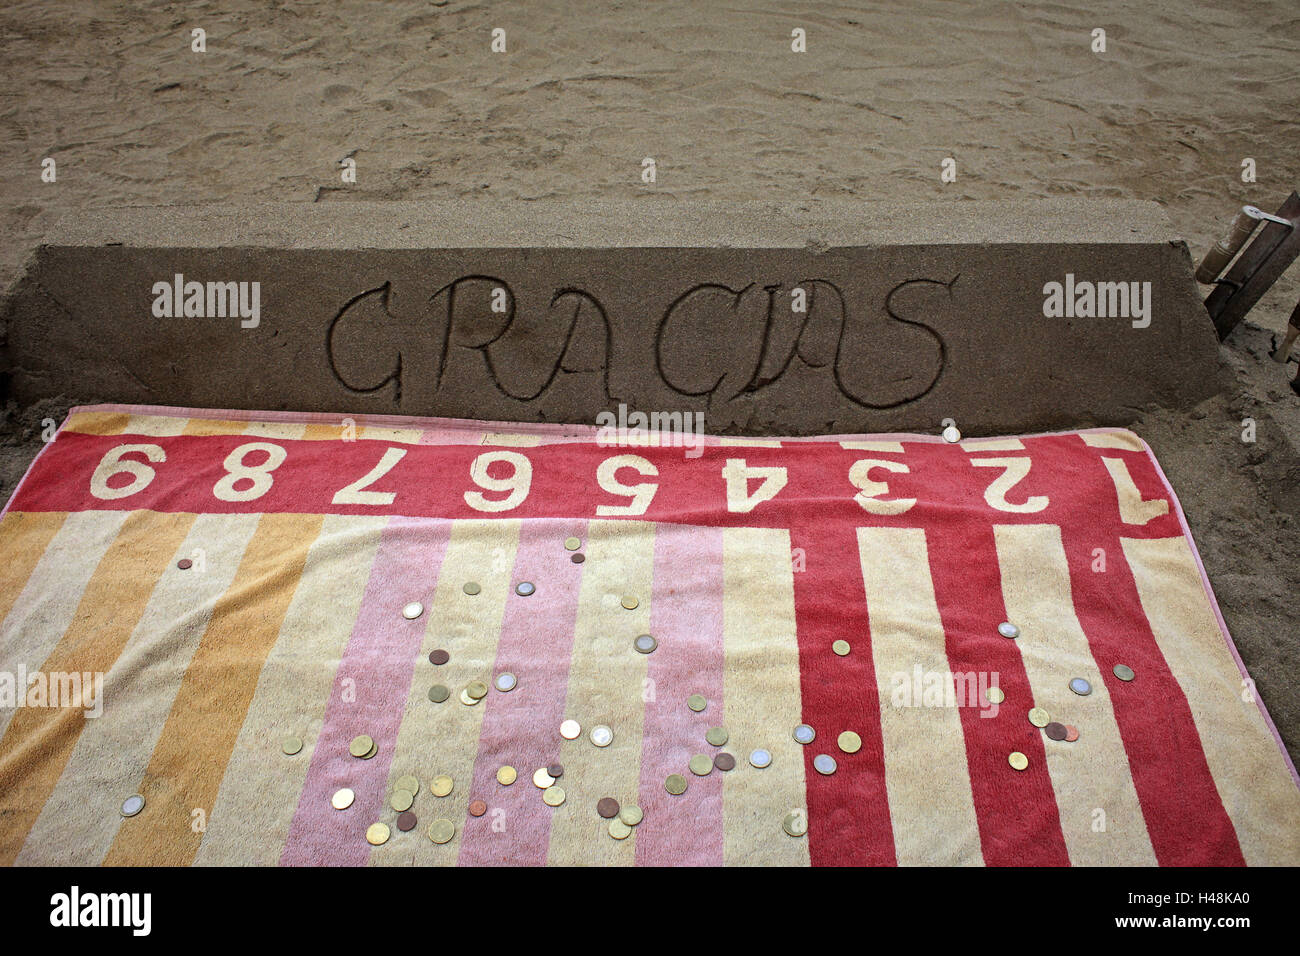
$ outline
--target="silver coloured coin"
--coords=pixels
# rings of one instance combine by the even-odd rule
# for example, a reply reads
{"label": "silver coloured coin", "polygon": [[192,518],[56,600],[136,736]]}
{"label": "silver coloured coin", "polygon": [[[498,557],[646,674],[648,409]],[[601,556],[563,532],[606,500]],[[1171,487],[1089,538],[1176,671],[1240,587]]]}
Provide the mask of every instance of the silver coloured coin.
{"label": "silver coloured coin", "polygon": [[1014,639],[1020,637],[1020,629],[1015,624],[1008,622],[1004,622],[998,625],[998,633],[1005,638]]}
{"label": "silver coloured coin", "polygon": [[612,743],[613,737],[613,732],[610,727],[603,725],[598,725],[591,730],[589,737],[592,743],[598,747],[607,747]]}
{"label": "silver coloured coin", "polygon": [[837,768],[837,764],[834,758],[826,754],[820,754],[814,757],[813,764],[815,769],[820,773],[824,775],[829,775],[834,773]]}
{"label": "silver coloured coin", "polygon": [[810,744],[815,738],[815,730],[810,726],[805,724],[796,725],[792,735],[797,742],[804,745]]}
{"label": "silver coloured coin", "polygon": [[760,769],[768,767],[772,761],[772,756],[770,752],[765,749],[760,748],[752,751],[749,757],[749,761],[752,766]]}
{"label": "silver coloured coin", "polygon": [[535,586],[532,582],[522,581],[516,587],[516,593],[521,596],[531,596],[536,590]]}
{"label": "silver coloured coin", "polygon": [[1092,690],[1090,682],[1083,678],[1074,678],[1069,683],[1070,689],[1075,693],[1081,696],[1085,696],[1090,694]]}
{"label": "silver coloured coin", "polygon": [[404,606],[402,613],[404,618],[411,620],[419,618],[423,613],[424,609],[422,604],[418,602],[411,602]]}
{"label": "silver coloured coin", "polygon": [[949,425],[943,429],[942,434],[943,439],[949,443],[955,443],[961,440],[961,433],[955,425]]}
{"label": "silver coloured coin", "polygon": [[495,685],[498,691],[504,692],[508,692],[514,689],[517,685],[517,678],[513,673],[503,672],[496,677],[495,681]]}
{"label": "silver coloured coin", "polygon": [[132,795],[124,800],[121,806],[121,814],[125,817],[132,817],[138,814],[143,808],[145,804],[144,798],[139,795]]}

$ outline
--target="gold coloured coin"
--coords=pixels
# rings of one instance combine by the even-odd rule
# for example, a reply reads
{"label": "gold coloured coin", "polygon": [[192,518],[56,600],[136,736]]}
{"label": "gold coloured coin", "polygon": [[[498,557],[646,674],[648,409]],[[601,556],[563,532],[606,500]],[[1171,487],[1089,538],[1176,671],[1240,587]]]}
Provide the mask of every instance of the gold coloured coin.
{"label": "gold coloured coin", "polygon": [[986,690],[986,697],[989,702],[993,704],[1000,704],[1005,701],[1005,693],[999,687],[991,687]]}
{"label": "gold coloured coin", "polygon": [[609,821],[608,829],[609,835],[616,840],[623,840],[632,834],[632,828],[617,817]]}
{"label": "gold coloured coin", "polygon": [[505,786],[510,786],[517,780],[517,772],[515,768],[508,765],[504,765],[497,770],[496,778],[499,784]]}
{"label": "gold coloured coin", "polygon": [[450,794],[454,788],[454,782],[452,777],[446,774],[435,777],[430,783],[430,790],[433,795],[439,797],[444,797]]}
{"label": "gold coloured coin", "polygon": [[467,694],[476,700],[480,700],[488,694],[488,687],[486,683],[481,681],[476,680],[467,685],[465,689]]}
{"label": "gold coloured coin", "polygon": [[376,846],[382,845],[388,841],[391,832],[388,825],[380,821],[369,826],[366,832],[366,839],[369,844]]}
{"label": "gold coloured coin", "polygon": [[396,790],[405,790],[411,793],[413,796],[418,794],[420,786],[418,778],[413,775],[405,775],[398,778],[394,785]]}
{"label": "gold coloured coin", "polygon": [[560,734],[565,739],[572,740],[581,735],[581,726],[578,721],[570,719],[563,721],[560,727]]}
{"label": "gold coloured coin", "polygon": [[534,785],[540,789],[544,790],[554,785],[556,781],[548,772],[546,768],[538,768],[535,772],[532,778]]}
{"label": "gold coloured coin", "polygon": [[786,833],[793,837],[801,837],[805,835],[807,831],[807,827],[806,814],[800,811],[795,811],[788,814],[785,818],[782,825]]}
{"label": "gold coloured coin", "polygon": [[845,731],[838,736],[838,745],[842,752],[850,754],[856,753],[861,749],[862,743],[861,737],[857,733],[850,731]]}
{"label": "gold coloured coin", "polygon": [[707,706],[707,699],[702,695],[696,694],[688,697],[687,704],[690,709],[695,712],[701,712],[705,710]]}
{"label": "gold coloured coin", "polygon": [[471,596],[479,594],[481,590],[481,586],[476,582],[470,581],[463,586],[464,593]]}
{"label": "gold coloured coin", "polygon": [[410,791],[403,789],[397,789],[393,793],[390,799],[390,804],[393,810],[399,813],[409,810],[414,800],[414,796]]}
{"label": "gold coloured coin", "polygon": [[450,697],[450,691],[445,685],[434,685],[429,689],[428,694],[430,701],[437,703],[445,702]]}
{"label": "gold coloured coin", "polygon": [[567,551],[578,551],[581,547],[581,542],[579,538],[571,536],[565,539],[565,547]]}
{"label": "gold coloured coin", "polygon": [[623,596],[621,603],[624,608],[628,610],[635,610],[639,605],[639,600],[634,596]]}
{"label": "gold coloured coin", "polygon": [[349,749],[352,756],[359,758],[365,758],[375,746],[373,739],[366,735],[361,735],[356,737],[351,741]]}
{"label": "gold coloured coin", "polygon": [[1119,679],[1126,682],[1132,681],[1135,677],[1135,673],[1131,667],[1123,664],[1117,664],[1113,669],[1114,675]]}
{"label": "gold coloured coin", "polygon": [[729,738],[728,731],[722,727],[715,727],[709,729],[706,733],[706,741],[713,746],[720,747],[726,744]]}
{"label": "gold coloured coin", "polygon": [[364,755],[363,759],[369,760],[378,754],[378,749],[377,744],[372,744],[371,749]]}
{"label": "gold coloured coin", "polygon": [[355,797],[354,791],[349,788],[343,788],[335,792],[331,800],[332,806],[337,810],[344,810],[351,806],[354,801]]}
{"label": "gold coloured coin", "polygon": [[476,706],[479,700],[469,695],[465,689],[460,694],[460,701],[467,706]]}
{"label": "gold coloured coin", "polygon": [[843,640],[836,640],[832,645],[833,652],[839,656],[847,656],[850,652],[851,648],[848,642]]}
{"label": "gold coloured coin", "polygon": [[542,799],[545,804],[552,807],[557,807],[561,805],[565,802],[566,795],[564,790],[558,786],[551,786],[542,792]]}
{"label": "gold coloured coin", "polygon": [[1045,727],[1050,721],[1050,716],[1043,708],[1035,707],[1028,712],[1028,720],[1033,725],[1040,728]]}
{"label": "gold coloured coin", "polygon": [[665,788],[670,794],[677,795],[683,794],[687,789],[687,781],[682,775],[676,774],[672,774],[666,778]]}
{"label": "gold coloured coin", "polygon": [[1025,754],[1017,751],[1010,754],[1008,760],[1011,767],[1018,771],[1024,771],[1028,766],[1029,761]]}
{"label": "gold coloured coin", "polygon": [[282,747],[284,754],[291,756],[300,752],[303,748],[303,742],[298,737],[288,737],[283,742]]}
{"label": "gold coloured coin", "polygon": [[705,776],[709,774],[713,768],[713,763],[711,759],[704,755],[694,755],[689,762],[689,768],[692,773],[698,776]]}
{"label": "gold coloured coin", "polygon": [[437,819],[430,824],[427,832],[430,840],[436,844],[442,845],[451,841],[455,835],[456,829],[454,823],[447,819]]}
{"label": "gold coloured coin", "polygon": [[620,808],[618,818],[625,824],[630,827],[636,827],[644,818],[643,811],[637,805],[625,805]]}

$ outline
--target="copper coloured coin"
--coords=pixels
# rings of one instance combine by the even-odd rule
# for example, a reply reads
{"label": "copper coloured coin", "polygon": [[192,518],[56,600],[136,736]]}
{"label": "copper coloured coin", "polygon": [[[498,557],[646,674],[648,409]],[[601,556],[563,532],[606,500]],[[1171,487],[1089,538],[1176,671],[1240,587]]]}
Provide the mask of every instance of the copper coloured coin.
{"label": "copper coloured coin", "polygon": [[412,811],[408,810],[401,813],[397,816],[396,823],[398,829],[403,832],[408,832],[416,827],[418,821],[415,814]]}
{"label": "copper coloured coin", "polygon": [[469,805],[468,810],[471,815],[475,817],[481,817],[487,812],[487,806],[485,802],[481,800],[474,800]]}
{"label": "copper coloured coin", "polygon": [[1065,739],[1068,742],[1073,742],[1078,740],[1079,734],[1078,728],[1072,725],[1067,725],[1066,728],[1067,733]]}
{"label": "copper coloured coin", "polygon": [[735,768],[736,762],[735,757],[729,753],[721,752],[714,757],[714,767],[721,771],[729,771]]}
{"label": "copper coloured coin", "polygon": [[429,653],[429,661],[435,665],[441,665],[446,664],[449,660],[449,653],[443,649],[435,649]]}
{"label": "copper coloured coin", "polygon": [[582,552],[578,552],[571,555],[571,561],[576,564],[582,564],[585,560],[585,556]]}
{"label": "copper coloured coin", "polygon": [[614,817],[619,813],[620,805],[617,800],[611,797],[604,797],[599,800],[597,804],[597,811],[600,816],[606,819],[610,819]]}
{"label": "copper coloured coin", "polygon": [[189,559],[180,559],[177,563],[177,567],[182,570],[186,570],[192,567],[192,561]]}
{"label": "copper coloured coin", "polygon": [[1065,740],[1068,734],[1068,731],[1065,725],[1058,722],[1049,722],[1044,729],[1046,734],[1050,739],[1058,741]]}
{"label": "copper coloured coin", "polygon": [[547,772],[550,776],[557,779],[563,776],[564,768],[562,764],[556,763],[547,766]]}

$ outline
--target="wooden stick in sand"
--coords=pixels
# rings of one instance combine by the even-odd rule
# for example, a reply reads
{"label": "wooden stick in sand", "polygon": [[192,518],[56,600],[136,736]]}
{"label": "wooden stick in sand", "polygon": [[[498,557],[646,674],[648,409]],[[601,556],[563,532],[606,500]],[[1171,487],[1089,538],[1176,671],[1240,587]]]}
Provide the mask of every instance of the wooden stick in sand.
{"label": "wooden stick in sand", "polygon": [[1243,207],[1234,219],[1226,234],[1215,243],[1205,255],[1195,274],[1196,281],[1203,284],[1212,284],[1249,238],[1259,223],[1259,219],[1250,212],[1251,207]]}

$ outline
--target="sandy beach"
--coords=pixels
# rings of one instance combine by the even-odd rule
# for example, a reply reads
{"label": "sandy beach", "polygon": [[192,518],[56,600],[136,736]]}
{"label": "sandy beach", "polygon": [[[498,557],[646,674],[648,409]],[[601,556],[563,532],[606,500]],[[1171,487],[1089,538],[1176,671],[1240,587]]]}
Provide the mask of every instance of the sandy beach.
{"label": "sandy beach", "polygon": [[[519,200],[598,196],[661,203],[708,199],[852,198],[869,218],[873,201],[1114,197],[1157,201],[1198,260],[1243,202],[1274,210],[1300,182],[1300,125],[1296,120],[1300,11],[1293,3],[1102,3],[1085,12],[1063,4],[953,3],[779,5],[759,3],[335,3],[43,4],[29,0],[0,8],[0,194],[0,277],[7,286],[55,219],[83,208],[128,204],[284,201],[431,200],[480,196]],[[1300,268],[1278,282],[1221,350],[1221,394],[1188,413],[1148,408],[1134,429],[1151,444],[1178,492],[1230,630],[1294,758],[1300,761],[1300,697],[1295,680],[1296,595],[1300,592],[1300,400],[1267,352],[1300,294]],[[34,407],[5,409],[0,485],[7,499],[40,443],[41,422],[82,401],[113,396],[72,395]],[[790,52],[795,27],[807,30],[807,53]],[[490,52],[492,29],[506,30],[506,53]],[[357,183],[342,183],[339,163],[355,159]],[[940,163],[956,159],[956,182],[940,182]],[[42,159],[57,162],[57,182],[41,182]],[[656,159],[657,182],[640,179],[645,156]],[[206,53],[191,52],[193,28],[206,31]],[[1106,30],[1106,53],[1090,50],[1095,28]],[[1258,423],[1255,443],[1241,441],[1246,417]],[[1257,183],[1240,180],[1246,158],[1255,160]]]}

